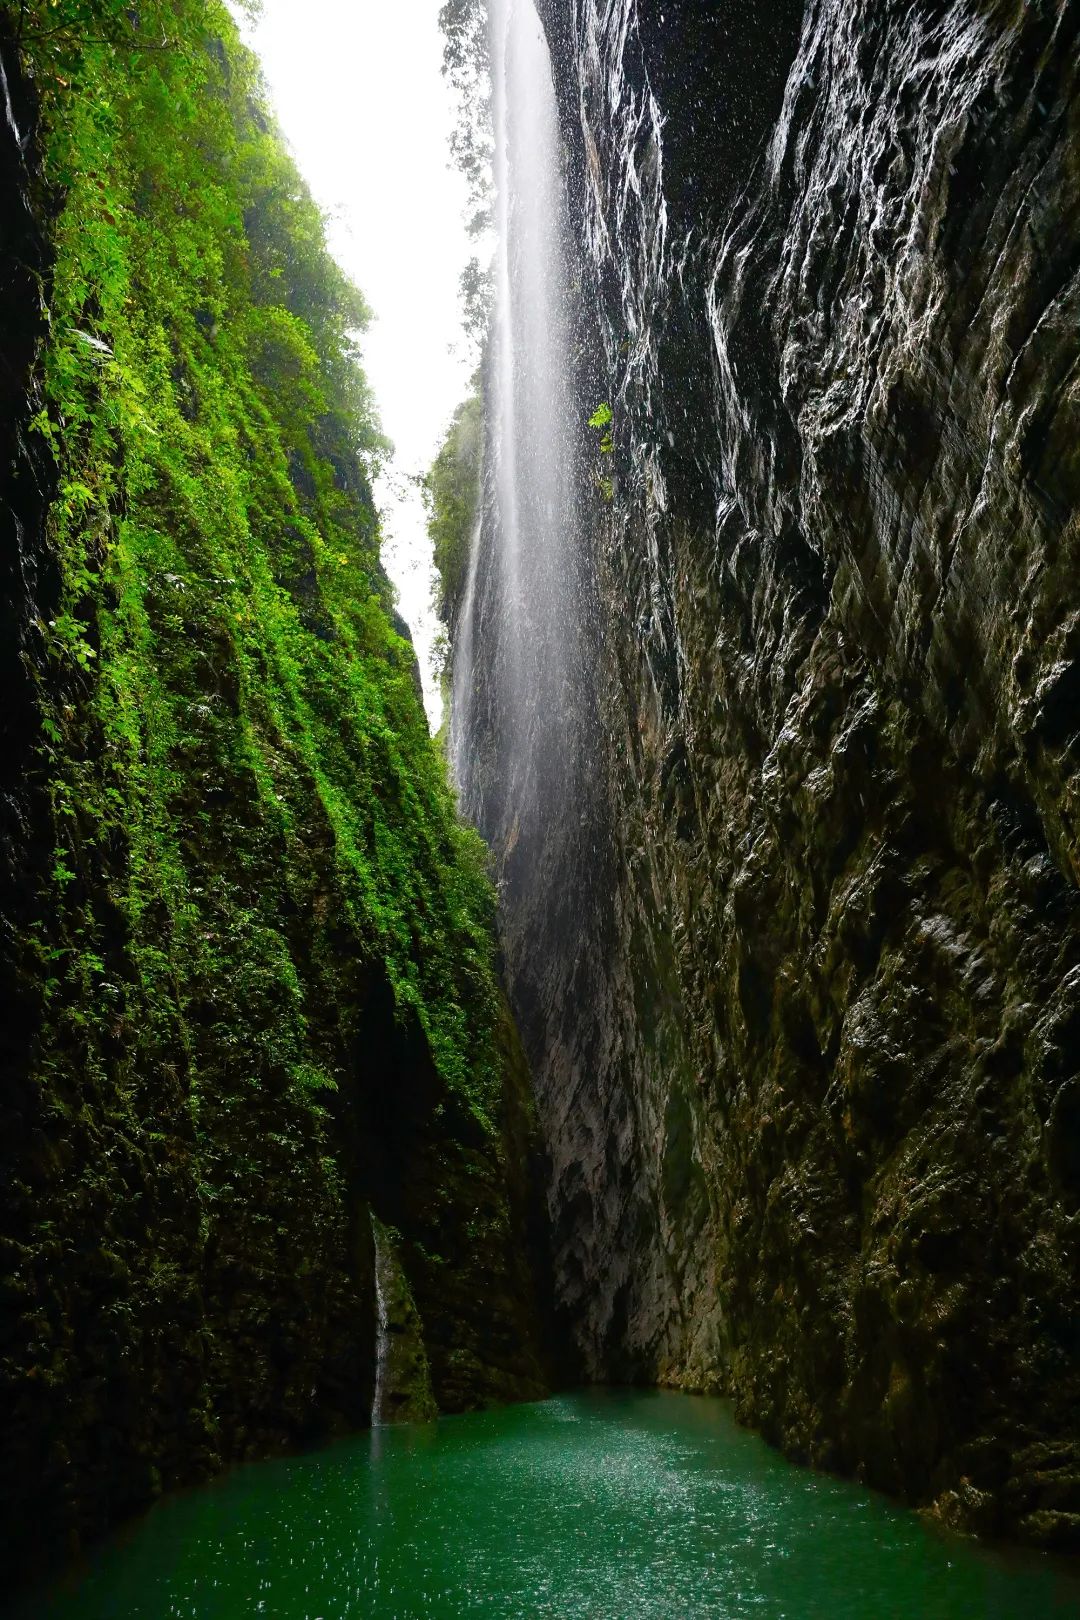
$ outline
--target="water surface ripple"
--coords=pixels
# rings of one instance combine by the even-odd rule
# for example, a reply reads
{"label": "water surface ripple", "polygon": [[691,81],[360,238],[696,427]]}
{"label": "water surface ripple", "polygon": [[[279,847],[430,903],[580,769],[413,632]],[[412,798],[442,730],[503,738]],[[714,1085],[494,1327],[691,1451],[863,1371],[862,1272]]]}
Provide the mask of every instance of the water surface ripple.
{"label": "water surface ripple", "polygon": [[993,1551],[940,1533],[916,1516],[859,1487],[799,1470],[736,1424],[722,1401],[664,1393],[593,1391],[417,1427],[378,1429],[313,1455],[248,1466],[203,1489],[166,1499],[69,1582],[16,1611],[23,1620],[238,1619],[264,1615],[289,1620],[444,1620],[473,1615],[558,1620],[947,1620],[1075,1620],[1080,1613],[1080,1572],[1037,1556]]}

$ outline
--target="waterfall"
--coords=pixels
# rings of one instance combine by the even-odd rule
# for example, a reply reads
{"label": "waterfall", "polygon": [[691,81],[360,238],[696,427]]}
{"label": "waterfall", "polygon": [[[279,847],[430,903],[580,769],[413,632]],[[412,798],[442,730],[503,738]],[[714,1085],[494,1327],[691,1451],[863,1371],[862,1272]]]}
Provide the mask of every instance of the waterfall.
{"label": "waterfall", "polygon": [[[585,377],[596,336],[584,317],[583,266],[574,244],[551,55],[533,0],[491,0],[489,13],[497,238],[494,314],[484,362],[485,437],[480,506],[455,633],[449,752],[461,806],[491,847],[499,891],[499,929],[505,980],[532,1072],[541,1134],[547,1144],[574,1138],[566,1153],[565,1186],[553,1174],[546,1189],[552,1223],[555,1285],[578,1321],[606,1312],[613,1290],[595,1287],[621,1205],[581,1212],[607,1185],[603,1143],[626,1136],[625,1118],[576,1135],[565,1100],[573,1097],[576,1120],[590,1117],[582,1102],[611,1063],[605,1043],[617,1025],[614,991],[607,975],[611,954],[610,898],[615,885],[604,713],[606,695],[595,567],[607,509],[586,483],[598,457],[597,438],[586,422],[602,401]],[[625,1092],[610,1087],[591,1117],[629,1108]],[[612,1006],[610,1019],[581,1020],[580,1007]]]}
{"label": "waterfall", "polygon": [[[465,750],[471,727],[472,695],[475,678],[474,653],[475,631],[475,609],[482,529],[482,509],[478,509],[471,535],[466,578],[454,647],[453,682],[449,721],[449,758],[454,779],[460,791],[465,787]],[[481,463],[480,486],[484,488],[485,472]]]}
{"label": "waterfall", "polygon": [[[450,756],[465,809],[498,844],[519,816],[547,806],[568,780],[566,752],[579,685],[578,627],[579,620],[577,483],[579,427],[572,399],[573,359],[567,285],[567,218],[556,102],[548,45],[532,0],[492,0],[490,16],[497,232],[494,321],[486,367],[487,431],[480,518],[474,533],[464,596],[456,632]],[[492,769],[484,770],[485,743],[493,756]]]}
{"label": "waterfall", "polygon": [[390,1343],[386,1272],[386,1239],[380,1224],[374,1218],[371,1222],[375,1257],[374,1276],[376,1311],[375,1382],[371,1414],[371,1427],[377,1427],[385,1422],[385,1400]]}
{"label": "waterfall", "polygon": [[422,1324],[399,1253],[400,1235],[392,1228],[384,1227],[372,1213],[370,1220],[374,1251],[374,1287],[376,1311],[375,1360],[375,1381],[371,1413],[373,1429],[393,1424],[426,1422],[437,1415]]}
{"label": "waterfall", "polygon": [[10,89],[2,54],[0,54],[0,88],[2,92],[5,122],[12,137],[20,153],[25,150],[25,140],[16,120]]}

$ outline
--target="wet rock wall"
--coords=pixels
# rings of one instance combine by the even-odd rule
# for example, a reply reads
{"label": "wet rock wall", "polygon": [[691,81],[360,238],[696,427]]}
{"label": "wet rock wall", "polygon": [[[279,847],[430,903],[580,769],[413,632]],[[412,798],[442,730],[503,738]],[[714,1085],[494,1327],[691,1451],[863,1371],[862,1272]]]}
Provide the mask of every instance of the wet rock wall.
{"label": "wet rock wall", "polygon": [[[1075,3],[811,3],[805,8],[546,0],[583,287],[582,415],[610,400],[615,446],[590,493],[590,559],[601,609],[594,640],[601,712],[596,825],[610,887],[570,868],[595,904],[588,991],[569,1001],[586,1064],[552,1067],[532,1048],[549,1155],[556,1280],[586,1370],[730,1390],[740,1415],[797,1457],[859,1475],[968,1527],[1072,1546],[1080,1533],[1080,1275],[1077,1245],[1080,1160],[1080,922],[1077,851],[1080,426],[1080,10]],[[512,997],[566,949],[534,890],[528,912],[506,906]],[[532,966],[514,955],[524,914]]]}

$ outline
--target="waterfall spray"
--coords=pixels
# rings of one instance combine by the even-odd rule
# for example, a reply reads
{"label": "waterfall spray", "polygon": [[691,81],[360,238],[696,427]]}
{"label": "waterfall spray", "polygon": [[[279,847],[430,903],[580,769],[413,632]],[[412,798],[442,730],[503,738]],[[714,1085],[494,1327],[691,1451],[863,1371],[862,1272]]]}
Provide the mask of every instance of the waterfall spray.
{"label": "waterfall spray", "polygon": [[372,1428],[385,1423],[385,1400],[389,1351],[389,1317],[386,1282],[386,1241],[379,1223],[372,1220],[372,1231],[374,1250],[374,1277],[376,1312],[375,1381],[371,1415]]}
{"label": "waterfall spray", "polygon": [[[567,229],[561,146],[549,49],[532,0],[493,0],[490,17],[497,231],[494,319],[486,370],[488,421],[480,517],[474,534],[455,647],[451,760],[465,807],[498,845],[498,826],[528,807],[547,807],[566,779],[568,741],[575,733],[579,620],[576,422],[572,397],[573,361],[567,293]],[[485,693],[477,699],[477,652],[482,624]],[[481,769],[485,742],[494,752],[494,772]],[[483,804],[495,778],[495,803]]]}

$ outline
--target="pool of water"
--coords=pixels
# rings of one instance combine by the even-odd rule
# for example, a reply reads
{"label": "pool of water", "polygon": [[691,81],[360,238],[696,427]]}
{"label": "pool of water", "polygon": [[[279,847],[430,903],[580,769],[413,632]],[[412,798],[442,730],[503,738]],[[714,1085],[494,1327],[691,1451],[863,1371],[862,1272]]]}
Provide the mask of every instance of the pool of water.
{"label": "pool of water", "polygon": [[1080,1572],[1034,1555],[999,1553],[938,1532],[910,1513],[859,1487],[799,1470],[735,1423],[725,1402],[676,1394],[593,1391],[417,1427],[375,1430],[316,1454],[244,1467],[208,1487],[167,1498],[69,1580],[15,1608],[19,1620],[244,1620],[263,1615],[289,1620],[454,1620],[458,1615],[563,1620],[967,1620],[1076,1620],[1080,1613]]}

